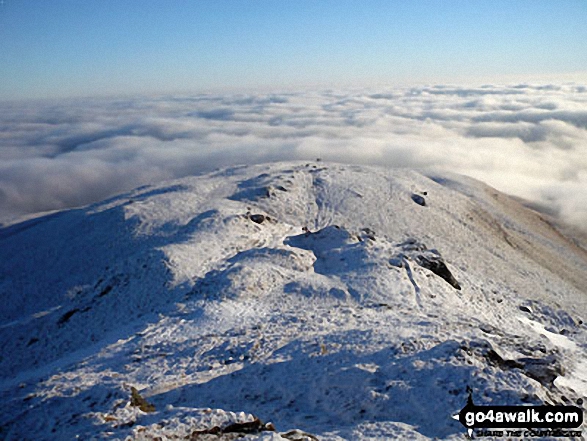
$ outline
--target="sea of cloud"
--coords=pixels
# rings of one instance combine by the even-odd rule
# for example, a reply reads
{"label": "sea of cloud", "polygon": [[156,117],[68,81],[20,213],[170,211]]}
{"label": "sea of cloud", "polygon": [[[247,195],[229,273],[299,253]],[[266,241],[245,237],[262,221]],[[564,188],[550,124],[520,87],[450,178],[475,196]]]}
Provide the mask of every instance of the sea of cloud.
{"label": "sea of cloud", "polygon": [[442,86],[372,90],[239,95],[196,95],[8,103],[0,104],[0,222],[25,214],[83,205],[141,185],[207,171],[223,166],[291,159],[315,159],[457,172],[477,178],[505,192],[528,199],[546,208],[572,225],[587,229],[587,86],[572,84],[539,86],[522,84],[510,86],[489,85],[476,88]]}

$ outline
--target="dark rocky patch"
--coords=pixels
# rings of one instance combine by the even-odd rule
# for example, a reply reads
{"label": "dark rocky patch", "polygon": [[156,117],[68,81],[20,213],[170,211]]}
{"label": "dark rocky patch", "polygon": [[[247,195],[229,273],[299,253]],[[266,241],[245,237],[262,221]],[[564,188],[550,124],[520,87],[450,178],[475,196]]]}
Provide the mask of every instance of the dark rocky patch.
{"label": "dark rocky patch", "polygon": [[318,441],[318,438],[313,435],[309,434],[309,433],[298,430],[292,430],[288,432],[280,435],[283,438],[285,438],[291,441],[304,441],[307,439],[313,440],[314,441]]}
{"label": "dark rocky patch", "polygon": [[377,240],[375,238],[375,232],[371,229],[367,227],[366,227],[361,230],[363,232],[364,232],[366,237],[371,240],[373,241]]}
{"label": "dark rocky patch", "polygon": [[108,285],[99,293],[98,297],[102,297],[108,294],[113,288],[113,286],[109,285]]}
{"label": "dark rocky patch", "polygon": [[260,418],[256,418],[250,422],[236,423],[232,423],[226,426],[223,430],[224,433],[255,433],[265,429],[265,425],[258,419]]}
{"label": "dark rocky patch", "polygon": [[422,267],[427,269],[443,279],[457,290],[462,289],[459,283],[450,271],[439,252],[434,249],[428,250],[426,245],[414,238],[409,238],[399,245],[402,252],[388,261],[392,266],[400,267],[404,266],[404,259],[408,258]]}
{"label": "dark rocky patch", "polygon": [[486,359],[492,364],[503,369],[519,369],[527,376],[539,382],[543,385],[549,387],[557,377],[564,374],[562,366],[554,354],[539,358],[530,357],[526,357],[515,360],[506,360],[491,348],[485,354]]}
{"label": "dark rocky patch", "polygon": [[255,417],[253,421],[231,423],[223,428],[217,426],[207,429],[193,431],[189,439],[193,441],[198,440],[210,439],[207,435],[211,435],[221,439],[225,439],[223,435],[228,434],[236,434],[238,439],[250,434],[258,434],[265,431],[275,431],[275,427],[271,423],[263,424],[259,418]]}
{"label": "dark rocky patch", "polygon": [[266,218],[264,215],[260,214],[250,214],[249,216],[250,220],[258,224],[262,224],[266,219]]}
{"label": "dark rocky patch", "polygon": [[498,329],[493,326],[486,324],[481,324],[479,327],[480,330],[485,333],[490,334],[494,334],[499,335],[500,333]]}
{"label": "dark rocky patch", "polygon": [[72,316],[80,311],[78,308],[75,308],[71,310],[62,315],[58,321],[57,324],[60,326],[66,323]]}
{"label": "dark rocky patch", "polygon": [[517,361],[523,365],[522,369],[526,375],[546,386],[550,386],[557,377],[564,374],[562,366],[553,353],[543,358],[522,358]]}
{"label": "dark rocky patch", "polygon": [[443,279],[457,290],[461,289],[460,285],[448,268],[440,255],[436,255],[431,252],[427,253],[416,256],[416,262],[421,266],[431,271]]}
{"label": "dark rocky patch", "polygon": [[155,412],[155,406],[149,402],[140,395],[138,391],[135,387],[131,387],[131,398],[130,405],[135,407],[139,407],[140,410],[147,413]]}
{"label": "dark rocky patch", "polygon": [[214,435],[218,437],[222,436],[222,430],[219,426],[215,426],[213,427],[208,429],[196,430],[192,432],[190,437],[190,441],[195,441],[200,439],[204,439],[201,437],[208,435]]}
{"label": "dark rocky patch", "polygon": [[421,206],[426,206],[426,202],[424,197],[415,193],[411,195],[411,199],[416,203]]}
{"label": "dark rocky patch", "polygon": [[502,357],[496,352],[492,348],[486,352],[485,356],[490,363],[503,369],[523,368],[523,364],[518,362],[514,360],[506,360]]}

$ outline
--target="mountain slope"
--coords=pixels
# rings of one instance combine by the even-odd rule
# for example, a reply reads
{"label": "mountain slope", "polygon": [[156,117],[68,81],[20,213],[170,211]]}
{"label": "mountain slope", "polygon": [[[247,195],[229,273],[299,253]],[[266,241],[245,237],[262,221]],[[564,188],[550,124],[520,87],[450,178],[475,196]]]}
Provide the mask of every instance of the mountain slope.
{"label": "mountain slope", "polygon": [[[415,171],[334,164],[292,162],[233,168],[148,187],[85,208],[61,212],[0,229],[0,288],[4,301],[0,314],[0,389],[5,410],[0,419],[0,435],[8,439],[70,437],[110,439],[193,435],[230,439],[236,433],[263,439],[303,439],[299,429],[324,439],[460,438],[463,428],[449,416],[465,405],[467,385],[473,389],[477,403],[509,404],[574,402],[587,395],[586,332],[587,292],[587,252],[554,230],[542,216],[479,182],[460,176],[426,176]],[[138,394],[156,407],[154,414],[140,411]],[[275,424],[278,432],[263,430],[251,414]]]}

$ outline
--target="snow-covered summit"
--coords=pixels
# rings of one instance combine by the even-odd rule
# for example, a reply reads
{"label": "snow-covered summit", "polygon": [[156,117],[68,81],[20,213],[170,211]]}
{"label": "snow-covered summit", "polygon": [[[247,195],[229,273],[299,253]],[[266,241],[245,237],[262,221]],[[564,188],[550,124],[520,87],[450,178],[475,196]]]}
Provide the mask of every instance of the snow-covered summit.
{"label": "snow-covered summit", "polygon": [[0,438],[15,439],[131,438],[228,439],[243,435],[251,439],[371,439],[460,437],[464,430],[450,416],[465,405],[469,385],[478,404],[576,403],[587,396],[587,252],[553,228],[541,215],[476,180],[454,175],[426,175],[415,171],[324,163],[289,162],[232,168],[140,189],[88,207],[55,213],[0,229],[0,290],[4,304],[0,310],[0,389],[4,411],[0,417]]}

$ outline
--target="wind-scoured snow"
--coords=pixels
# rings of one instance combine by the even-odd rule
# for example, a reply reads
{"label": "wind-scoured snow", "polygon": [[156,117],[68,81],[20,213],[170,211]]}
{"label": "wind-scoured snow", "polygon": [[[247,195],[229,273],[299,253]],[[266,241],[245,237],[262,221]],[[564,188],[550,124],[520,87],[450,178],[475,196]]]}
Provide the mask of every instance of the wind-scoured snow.
{"label": "wind-scoured snow", "polygon": [[143,188],[88,207],[58,212],[0,229],[0,343],[1,439],[236,439],[288,440],[461,439],[465,430],[451,417],[465,405],[469,386],[477,403],[503,405],[557,403],[585,406],[587,341],[587,252],[553,228],[548,219],[478,181],[456,175],[426,175],[416,171],[318,162],[288,162],[230,168]]}

